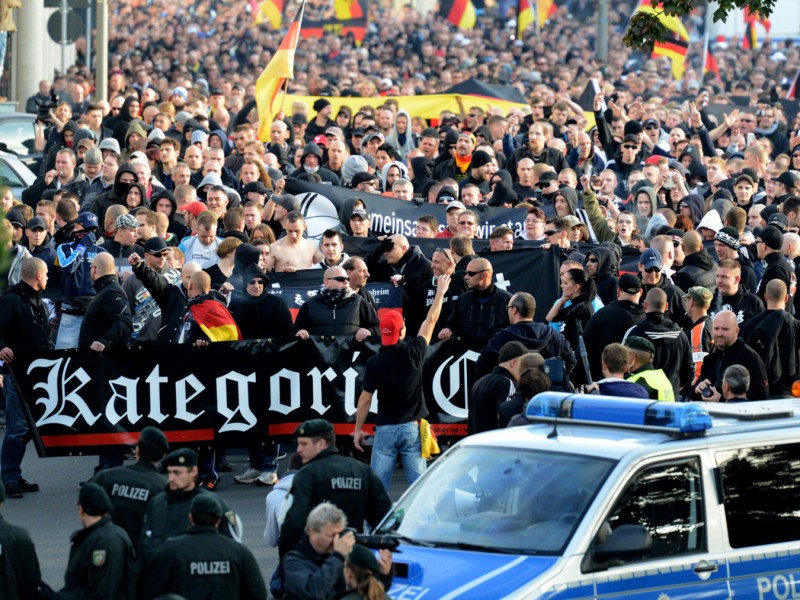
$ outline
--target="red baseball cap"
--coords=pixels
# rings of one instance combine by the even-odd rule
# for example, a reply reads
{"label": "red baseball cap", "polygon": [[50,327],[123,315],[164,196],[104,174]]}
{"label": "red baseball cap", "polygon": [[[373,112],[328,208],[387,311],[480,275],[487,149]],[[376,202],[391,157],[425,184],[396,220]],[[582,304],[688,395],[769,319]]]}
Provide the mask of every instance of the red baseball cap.
{"label": "red baseball cap", "polygon": [[382,339],[382,344],[386,346],[395,345],[398,343],[402,329],[404,325],[404,320],[400,312],[393,310],[389,310],[384,312],[380,319],[380,328]]}
{"label": "red baseball cap", "polygon": [[207,205],[199,201],[194,201],[184,206],[184,211],[189,213],[193,215],[194,217],[198,217],[200,214],[208,209]]}
{"label": "red baseball cap", "polygon": [[328,143],[328,140],[325,135],[318,135],[313,138],[313,143],[317,144],[318,146],[327,147]]}

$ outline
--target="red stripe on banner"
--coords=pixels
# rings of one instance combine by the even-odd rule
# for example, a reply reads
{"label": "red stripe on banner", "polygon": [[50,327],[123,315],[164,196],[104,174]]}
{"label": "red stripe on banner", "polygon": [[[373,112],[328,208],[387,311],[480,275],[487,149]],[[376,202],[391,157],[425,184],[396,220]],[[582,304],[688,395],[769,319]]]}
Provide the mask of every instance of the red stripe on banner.
{"label": "red stripe on banner", "polygon": [[[437,437],[449,437],[453,436],[464,437],[467,435],[467,423],[446,424],[440,423],[431,423],[430,428]],[[302,424],[298,422],[296,423],[288,423],[269,425],[269,435],[294,435],[295,430]],[[334,423],[334,432],[338,435],[351,435],[354,430],[354,424],[340,423]],[[374,435],[375,431],[375,425],[368,423],[364,425],[364,430],[369,435]]]}
{"label": "red stripe on banner", "polygon": [[[40,436],[45,447],[92,446],[119,445],[134,445],[138,442],[139,432],[122,432],[120,433],[98,434],[73,434]],[[187,430],[165,431],[164,433],[169,441],[175,443],[203,441],[214,440],[214,429],[202,429],[200,430]]]}

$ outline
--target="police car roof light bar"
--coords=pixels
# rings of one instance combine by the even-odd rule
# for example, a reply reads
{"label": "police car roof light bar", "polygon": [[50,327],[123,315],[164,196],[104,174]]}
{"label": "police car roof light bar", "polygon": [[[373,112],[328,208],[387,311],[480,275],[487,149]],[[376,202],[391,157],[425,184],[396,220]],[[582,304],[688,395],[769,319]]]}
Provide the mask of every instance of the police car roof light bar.
{"label": "police car roof light bar", "polygon": [[524,415],[530,420],[546,420],[561,419],[590,424],[605,424],[636,428],[651,428],[670,433],[684,434],[704,432],[712,428],[712,421],[708,411],[704,406],[694,403],[659,402],[655,401],[596,395],[572,394],[557,392],[543,392],[530,399]]}

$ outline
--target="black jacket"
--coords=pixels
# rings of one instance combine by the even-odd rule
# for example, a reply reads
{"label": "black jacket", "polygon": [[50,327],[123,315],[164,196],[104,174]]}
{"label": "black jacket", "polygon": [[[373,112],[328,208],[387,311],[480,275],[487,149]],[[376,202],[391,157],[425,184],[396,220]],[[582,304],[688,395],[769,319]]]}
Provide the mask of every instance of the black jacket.
{"label": "black jacket", "polygon": [[111,517],[114,523],[124,529],[132,540],[138,541],[141,536],[141,527],[148,504],[151,498],[163,491],[167,483],[165,478],[153,463],[139,461],[129,466],[122,466],[110,469],[104,469],[95,475],[92,481],[103,488],[109,496],[113,506]]}
{"label": "black jacket", "polygon": [[740,336],[763,360],[766,370],[772,397],[782,396],[791,397],[791,386],[797,376],[798,353],[797,344],[800,339],[800,321],[784,310],[767,309],[746,322],[741,328]]}
{"label": "black jacket", "polygon": [[481,352],[476,365],[478,377],[489,373],[498,363],[499,352],[505,343],[512,341],[518,341],[522,343],[532,352],[537,352],[545,358],[557,357],[563,359],[568,373],[572,372],[576,364],[576,358],[572,348],[564,336],[548,325],[531,321],[523,321],[511,325],[500,331],[491,338],[486,346]]}
{"label": "black jacket", "polygon": [[25,529],[13,525],[7,522],[0,515],[0,547],[3,551],[0,555],[0,572],[4,573],[0,580],[0,598],[12,599],[34,597],[28,593],[38,588],[41,580],[40,566],[34,545],[28,533]]}
{"label": "black jacket", "polygon": [[682,386],[692,383],[694,375],[691,348],[686,335],[680,327],[665,317],[664,313],[647,313],[643,321],[630,329],[625,338],[635,336],[642,337],[649,340],[654,346],[656,351],[653,361],[653,366],[656,370],[661,368],[672,384],[677,398]]}
{"label": "black jacket", "polygon": [[[760,282],[757,293],[757,295],[763,302],[765,299],[765,292],[767,284],[774,279],[779,279],[785,283],[790,294],[793,287],[793,281],[796,287],[796,278],[794,269],[780,252],[772,252],[765,257],[764,261],[766,268]],[[791,306],[793,302],[791,295],[789,305]]]}
{"label": "black jacket", "polygon": [[655,287],[663,290],[667,296],[668,307],[667,317],[672,321],[676,323],[682,322],[685,317],[686,311],[683,302],[684,293],[675,285],[669,282],[666,276],[662,273],[659,281],[655,286],[643,285],[643,292],[640,299],[640,304],[643,305],[645,299],[648,291]]}
{"label": "black jacket", "polygon": [[[194,498],[201,494],[213,494],[197,486],[190,491],[173,491],[166,487],[163,492],[156,495],[151,499],[147,507],[141,527],[142,534],[138,542],[137,556],[142,566],[146,566],[162,543],[166,540],[187,533],[191,525],[189,518],[191,504]],[[215,496],[222,505],[223,516],[218,526],[219,533],[228,538],[232,538],[232,528],[236,527],[237,516],[228,507],[221,497]]]}
{"label": "black jacket", "polygon": [[515,395],[517,385],[516,381],[511,373],[504,367],[497,365],[490,374],[484,376],[476,381],[470,392],[468,406],[468,435],[499,428],[498,406],[508,401]]}
{"label": "black jacket", "polygon": [[[732,346],[723,350],[716,348],[709,355],[705,357],[699,380],[700,382],[707,379],[721,394],[722,388],[722,378],[725,371],[731,365],[745,365],[750,372],[751,380],[747,395],[750,400],[763,400],[769,398],[769,385],[765,366],[759,355],[739,337]],[[701,396],[692,390],[693,399],[702,400]]]}
{"label": "black jacket", "polygon": [[95,341],[99,341],[107,347],[124,347],[128,344],[133,327],[131,313],[128,299],[123,289],[118,282],[117,274],[103,276],[97,279],[94,284],[97,293],[88,307],[81,327],[78,344],[78,348],[88,348]]}
{"label": "black jacket", "polygon": [[280,531],[279,549],[282,557],[295,548],[302,538],[307,516],[312,509],[322,502],[327,501],[334,503],[346,513],[348,525],[360,531],[365,520],[374,528],[391,508],[391,502],[381,482],[371,470],[369,466],[355,459],[341,456],[335,446],[324,450],[301,468],[292,480],[292,486],[289,492],[291,503]]}
{"label": "black jacket", "polygon": [[537,157],[533,156],[528,145],[517,149],[514,152],[509,158],[505,168],[512,176],[514,180],[518,180],[517,171],[517,166],[519,161],[524,158],[530,158],[536,164],[544,163],[553,167],[557,173],[561,171],[569,166],[565,157],[559,150],[549,147],[545,147],[541,155]]}
{"label": "black jacket", "polygon": [[153,598],[170,593],[179,595],[185,598],[213,598],[217,600],[267,600],[267,591],[259,566],[249,548],[245,545],[224,537],[212,526],[193,525],[185,534],[165,541],[159,548],[141,578],[142,598]]}
{"label": "black jacket", "polygon": [[584,339],[586,344],[588,357],[593,380],[600,380],[603,376],[601,366],[601,356],[604,348],[612,343],[620,343],[628,330],[643,320],[645,315],[642,306],[626,300],[617,300],[599,310],[589,321],[584,330]]}
{"label": "black jacket", "polygon": [[50,349],[50,324],[48,311],[42,300],[42,295],[24,281],[20,281],[5,292],[0,298],[0,350],[9,346],[14,353],[33,353],[40,352]]}
{"label": "black jacket", "polygon": [[292,317],[286,302],[281,296],[270,294],[265,290],[260,296],[256,297],[244,292],[233,292],[229,306],[229,309],[241,331],[243,339],[282,338],[288,336],[292,328]]}
{"label": "black jacket", "polygon": [[604,305],[608,305],[616,300],[616,294],[618,287],[618,279],[616,275],[618,271],[617,259],[615,254],[611,249],[599,246],[586,253],[593,254],[598,260],[598,264],[594,278],[597,291],[597,296],[603,301]]}
{"label": "black jacket", "polygon": [[98,522],[73,534],[65,578],[65,586],[58,595],[58,599],[79,600],[131,600],[135,597],[134,554],[133,546],[126,532],[120,527],[112,523],[110,516],[106,515]]}
{"label": "black jacket", "polygon": [[748,288],[740,284],[737,293],[731,296],[723,296],[718,289],[714,295],[709,312],[709,316],[713,317],[719,312],[725,310],[730,310],[736,315],[737,321],[740,326],[748,321],[756,315],[762,313],[765,309],[763,302],[759,297],[752,293],[750,293]]}
{"label": "black jacket", "polygon": [[447,325],[454,336],[463,338],[471,348],[479,349],[486,345],[489,339],[501,330],[509,325],[507,305],[511,298],[511,294],[493,284],[488,289],[482,290],[473,289],[461,294],[452,305]]}
{"label": "black jacket", "polygon": [[167,279],[147,266],[141,261],[134,269],[134,273],[151,295],[162,311],[162,326],[158,333],[157,340],[158,344],[174,343],[178,341],[184,316],[188,302],[186,291],[182,285],[171,285]]}
{"label": "black jacket", "polygon": [[685,256],[683,265],[677,273],[672,276],[672,282],[684,292],[688,292],[689,288],[696,286],[701,286],[709,290],[713,294],[716,290],[716,265],[707,250],[701,249],[702,251]]}
{"label": "black jacket", "polygon": [[319,336],[353,336],[359,328],[369,329],[376,340],[379,332],[379,323],[376,312],[358,294],[352,293],[335,304],[326,298],[322,293],[318,293],[303,304],[298,312],[294,326],[295,333],[304,328],[310,335]]}

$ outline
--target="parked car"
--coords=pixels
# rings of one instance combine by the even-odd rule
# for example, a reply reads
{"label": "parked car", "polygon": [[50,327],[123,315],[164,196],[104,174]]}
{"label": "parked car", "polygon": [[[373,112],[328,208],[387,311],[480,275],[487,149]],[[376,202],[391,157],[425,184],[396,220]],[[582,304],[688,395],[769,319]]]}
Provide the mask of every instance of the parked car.
{"label": "parked car", "polygon": [[11,154],[0,152],[0,186],[7,186],[11,188],[15,198],[21,199],[21,193],[35,181],[36,175],[24,164],[20,158]]}
{"label": "parked car", "polygon": [[43,157],[43,153],[35,151],[35,135],[34,126],[36,115],[25,113],[14,112],[12,113],[0,113],[0,152],[16,155],[32,172],[37,173]]}

